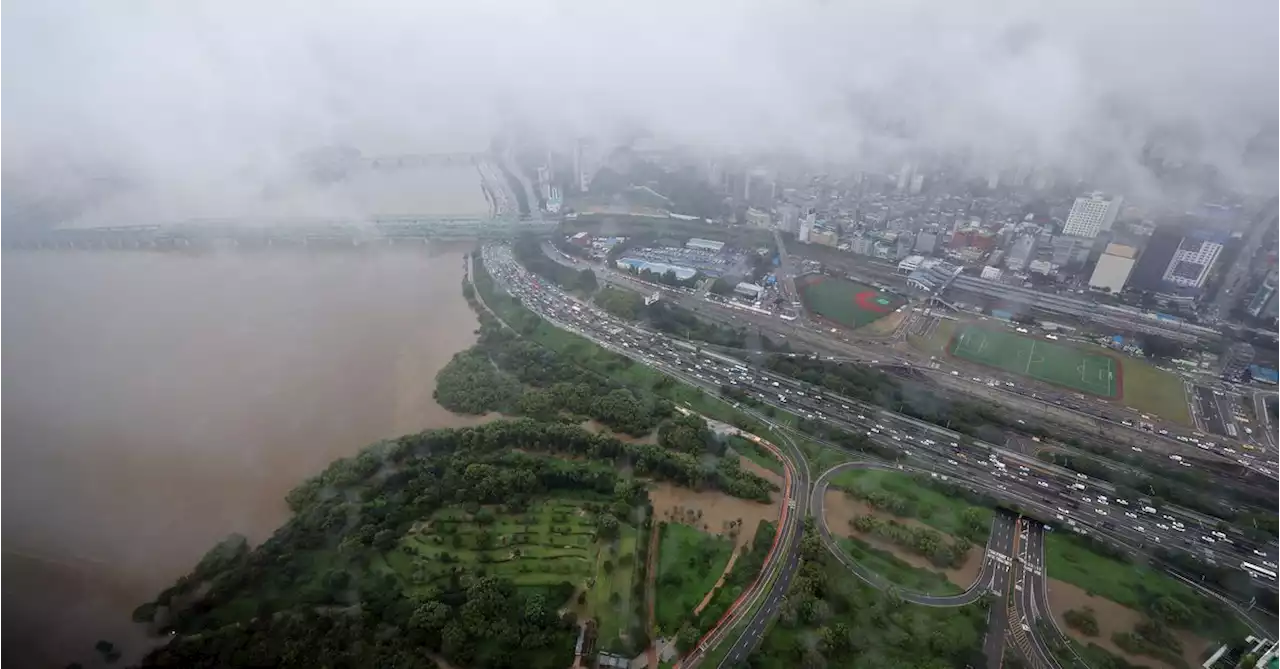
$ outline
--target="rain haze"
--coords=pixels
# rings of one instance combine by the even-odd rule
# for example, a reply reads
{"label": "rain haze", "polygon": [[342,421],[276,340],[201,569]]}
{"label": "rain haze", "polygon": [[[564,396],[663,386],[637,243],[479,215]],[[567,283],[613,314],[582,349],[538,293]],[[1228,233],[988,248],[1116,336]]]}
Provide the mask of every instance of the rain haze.
{"label": "rain haze", "polygon": [[[446,5],[411,3],[134,3],[124,7],[87,2],[15,2],[5,11],[5,211],[36,216],[60,200],[59,218],[101,222],[261,213],[306,215],[340,205],[298,190],[297,156],[318,146],[352,146],[368,154],[482,149],[504,120],[514,116],[554,136],[583,135],[639,126],[663,140],[719,150],[789,152],[837,162],[889,164],[924,153],[964,152],[984,168],[1022,161],[1100,177],[1135,192],[1153,187],[1137,161],[1146,142],[1156,139],[1180,159],[1212,163],[1233,185],[1274,187],[1273,163],[1260,175],[1242,167],[1240,157],[1251,138],[1276,124],[1276,3],[1261,1],[1231,3],[1229,11],[1209,2],[743,3],[520,3],[483,1]],[[27,217],[6,215],[6,226]]]}
{"label": "rain haze", "polygon": [[[1192,206],[1208,191],[1268,197],[1276,192],[1277,2],[1270,0],[1228,2],[823,1],[777,2],[478,0],[455,3],[15,0],[3,4],[3,232],[184,224],[202,220],[261,227],[398,215],[498,219],[492,184],[477,174],[511,136],[561,160],[582,137],[616,147],[643,135],[681,149],[690,162],[803,163],[806,176],[857,170],[892,176],[906,163],[955,161],[971,177],[1018,169],[1053,171],[1063,184],[1089,183],[1155,209]],[[285,493],[332,462],[378,440],[428,428],[476,425],[496,416],[452,414],[433,399],[437,371],[477,341],[478,318],[460,292],[475,237],[459,242],[329,252],[215,249],[92,253],[78,249],[5,250],[5,363],[4,596],[6,649],[32,666],[101,665],[92,644],[109,638],[134,662],[157,641],[130,622],[130,613],[191,569],[210,546],[234,532],[260,543],[289,518]],[[316,165],[345,151],[364,158],[456,154],[462,161],[317,180]],[[1201,166],[1216,182],[1171,185],[1149,167],[1153,152],[1170,164]],[[941,415],[955,400],[910,389],[904,400]],[[734,258],[743,267],[753,264],[754,245]]]}

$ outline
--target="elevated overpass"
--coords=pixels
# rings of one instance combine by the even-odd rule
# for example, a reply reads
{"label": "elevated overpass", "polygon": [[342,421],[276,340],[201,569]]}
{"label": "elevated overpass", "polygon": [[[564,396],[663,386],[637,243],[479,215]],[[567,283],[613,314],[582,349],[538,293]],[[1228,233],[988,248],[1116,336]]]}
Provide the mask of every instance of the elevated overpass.
{"label": "elevated overpass", "polygon": [[434,167],[464,167],[474,165],[484,160],[492,159],[492,155],[485,152],[456,152],[454,153],[407,154],[385,155],[362,157],[360,162],[364,167],[375,170],[415,169]]}

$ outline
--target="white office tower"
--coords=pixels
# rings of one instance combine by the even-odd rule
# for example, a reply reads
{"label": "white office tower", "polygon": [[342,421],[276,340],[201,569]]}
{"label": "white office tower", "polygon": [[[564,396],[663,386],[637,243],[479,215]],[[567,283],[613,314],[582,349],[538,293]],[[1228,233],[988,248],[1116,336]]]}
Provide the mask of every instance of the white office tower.
{"label": "white office tower", "polygon": [[916,195],[920,194],[923,188],[924,180],[925,178],[923,174],[918,174],[912,177],[910,187],[910,195]]}
{"label": "white office tower", "polygon": [[797,205],[791,204],[784,204],[777,207],[777,211],[779,222],[779,228],[784,231],[798,234],[800,221],[800,209]]}
{"label": "white office tower", "polygon": [[991,171],[987,177],[987,188],[991,190],[998,188],[1000,181],[1000,173],[997,171]]}
{"label": "white office tower", "polygon": [[1069,214],[1063,230],[1064,235],[1094,238],[1102,231],[1109,231],[1119,212],[1122,202],[1122,196],[1108,199],[1100,192],[1095,192],[1086,197],[1080,197],[1076,199]]}
{"label": "white office tower", "polygon": [[575,143],[574,152],[574,160],[575,180],[581,192],[587,193],[598,167],[598,160],[596,148],[590,139],[580,139]]}
{"label": "white office tower", "polygon": [[799,223],[798,240],[803,243],[809,243],[812,226],[810,217],[806,217]]}
{"label": "white office tower", "polygon": [[909,163],[904,165],[897,176],[896,189],[901,192],[907,190],[910,184],[912,172],[912,167]]}

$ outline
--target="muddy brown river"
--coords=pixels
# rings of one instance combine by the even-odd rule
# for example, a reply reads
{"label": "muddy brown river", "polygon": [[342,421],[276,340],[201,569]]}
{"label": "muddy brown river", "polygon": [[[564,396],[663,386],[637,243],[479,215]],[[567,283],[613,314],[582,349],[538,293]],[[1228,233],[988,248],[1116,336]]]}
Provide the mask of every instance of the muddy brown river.
{"label": "muddy brown river", "polygon": [[148,642],[129,620],[130,611],[191,568],[208,547],[234,531],[262,541],[288,517],[282,497],[295,484],[371,441],[427,427],[462,426],[479,421],[447,413],[432,401],[434,375],[452,354],[472,344],[476,320],[460,294],[465,246],[426,249],[319,253],[228,253],[194,256],[137,252],[6,253],[3,257],[3,641],[7,658],[17,666],[63,666],[74,660],[96,667],[93,643],[110,639],[134,660]]}

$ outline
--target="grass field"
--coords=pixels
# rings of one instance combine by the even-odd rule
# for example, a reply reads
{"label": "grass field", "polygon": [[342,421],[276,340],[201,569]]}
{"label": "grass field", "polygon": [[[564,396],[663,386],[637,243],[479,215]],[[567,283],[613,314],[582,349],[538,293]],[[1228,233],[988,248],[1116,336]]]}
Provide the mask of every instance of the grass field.
{"label": "grass field", "polygon": [[657,574],[655,617],[659,629],[668,634],[672,634],[679,629],[683,621],[692,617],[694,609],[715,585],[733,551],[733,541],[726,537],[720,537],[680,523],[666,523],[662,529]]}
{"label": "grass field", "polygon": [[588,595],[592,613],[599,621],[598,646],[604,650],[629,654],[636,650],[633,641],[626,636],[629,630],[639,625],[639,608],[633,600],[633,588],[637,567],[636,551],[640,537],[637,529],[628,525],[621,525],[618,539],[606,546],[602,546],[596,566],[596,580]]}
{"label": "grass field", "polygon": [[997,329],[968,325],[955,330],[948,351],[952,356],[1104,398],[1113,399],[1123,397],[1122,365],[1116,358],[1100,353],[1089,353],[1073,347]]}
{"label": "grass field", "polygon": [[894,293],[880,290],[865,284],[819,275],[810,275],[796,280],[800,297],[808,311],[832,322],[853,329],[867,325],[891,313],[906,303],[905,299]]}
{"label": "grass field", "polygon": [[917,519],[935,529],[955,537],[965,536],[965,523],[961,515],[968,509],[973,508],[979,509],[985,525],[989,526],[995,513],[990,509],[970,504],[963,500],[950,497],[940,492],[917,484],[909,474],[892,471],[870,470],[853,470],[843,472],[832,479],[831,486],[865,493],[880,490],[914,501],[917,507]]}
{"label": "grass field", "polygon": [[936,356],[941,356],[946,354],[954,332],[959,324],[955,321],[946,319],[936,318],[936,324],[923,336],[915,334],[909,330],[907,336],[908,344],[920,351]]}
{"label": "grass field", "polygon": [[1124,382],[1123,400],[1125,404],[1141,412],[1149,414],[1190,427],[1195,426],[1190,413],[1182,379],[1173,373],[1160,369],[1149,363],[1138,359],[1125,359],[1123,368]]}
{"label": "grass field", "polygon": [[879,549],[855,537],[842,537],[838,539],[841,546],[855,561],[900,587],[915,592],[937,595],[949,595],[962,593],[962,589],[949,581],[944,575],[912,566],[888,551]]}

